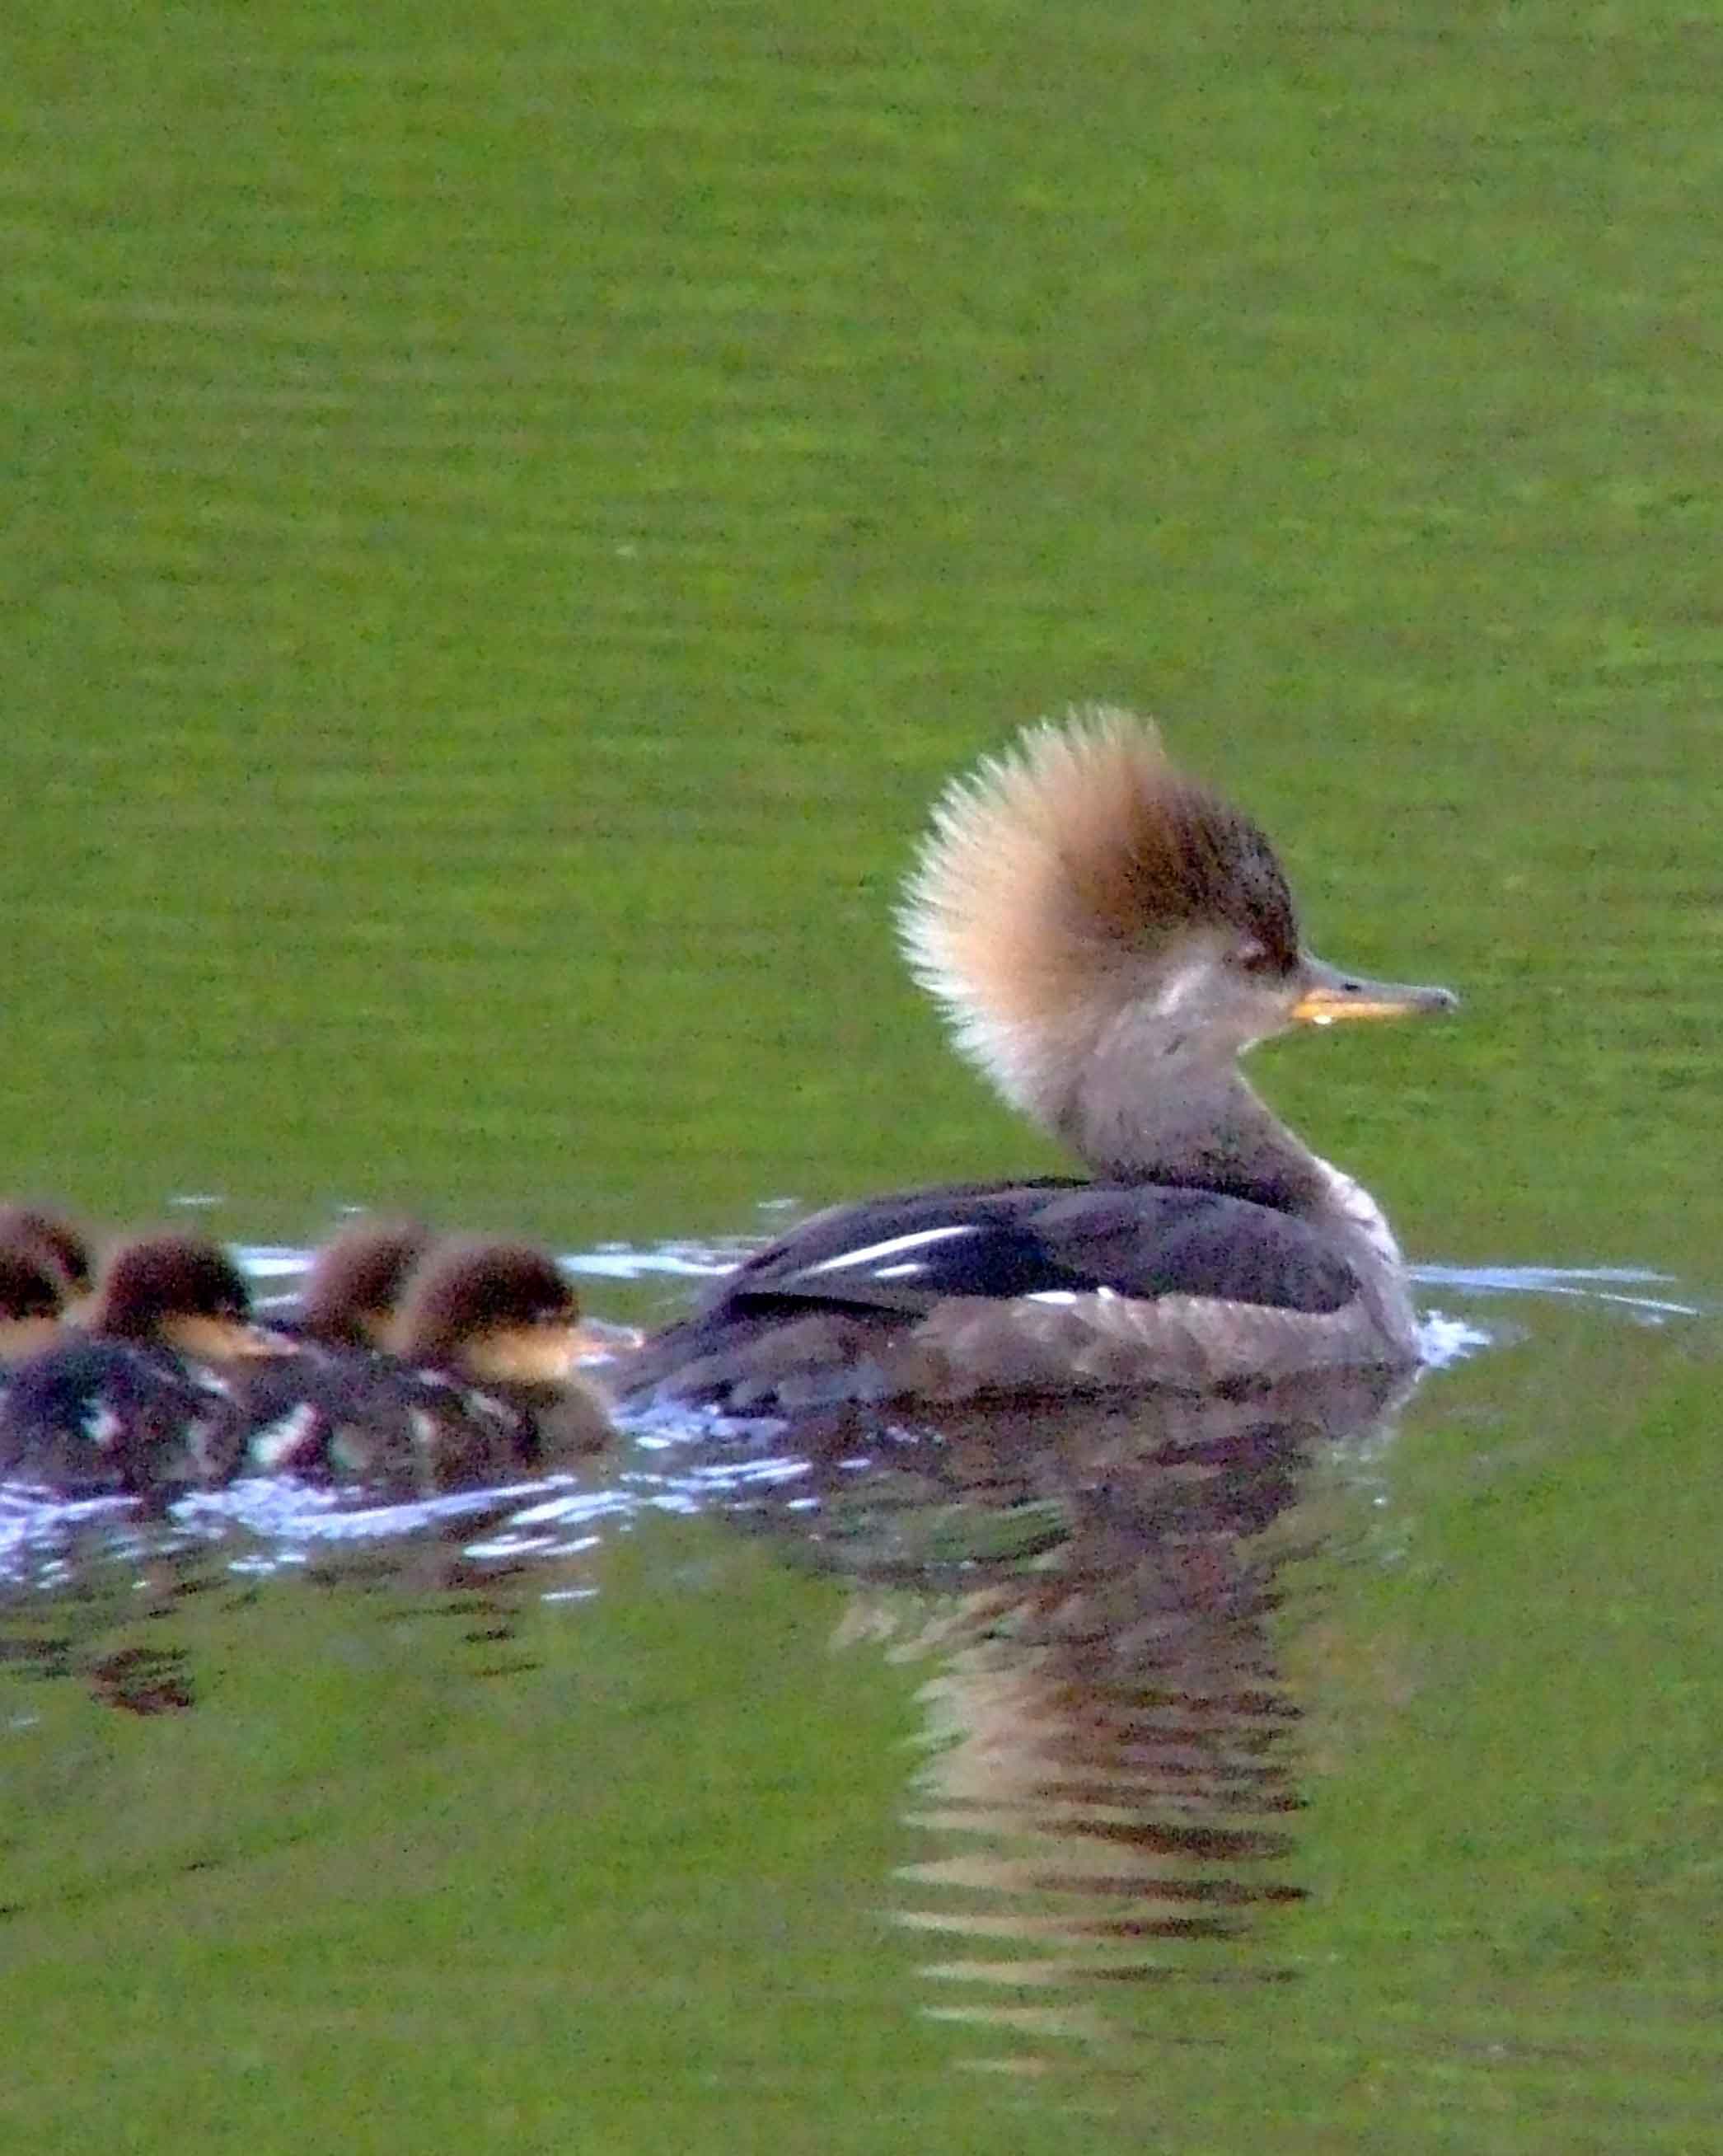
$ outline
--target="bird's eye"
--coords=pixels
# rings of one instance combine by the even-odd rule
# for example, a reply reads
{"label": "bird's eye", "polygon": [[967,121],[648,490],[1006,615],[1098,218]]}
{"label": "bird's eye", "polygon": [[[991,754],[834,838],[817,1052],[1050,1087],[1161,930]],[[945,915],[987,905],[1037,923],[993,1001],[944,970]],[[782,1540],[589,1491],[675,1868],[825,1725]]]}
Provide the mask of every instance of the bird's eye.
{"label": "bird's eye", "polygon": [[1243,941],[1234,948],[1233,961],[1242,970],[1253,974],[1264,974],[1274,969],[1274,957],[1268,947],[1259,939],[1251,937]]}

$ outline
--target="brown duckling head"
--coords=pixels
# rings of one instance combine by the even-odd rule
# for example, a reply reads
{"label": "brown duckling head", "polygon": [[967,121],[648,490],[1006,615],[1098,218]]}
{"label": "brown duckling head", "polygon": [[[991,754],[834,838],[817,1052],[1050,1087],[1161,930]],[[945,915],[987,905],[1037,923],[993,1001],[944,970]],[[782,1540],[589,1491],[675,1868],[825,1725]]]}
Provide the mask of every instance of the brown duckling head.
{"label": "brown duckling head", "polygon": [[561,1383],[569,1379],[584,1345],[577,1296],[550,1256],[530,1246],[508,1243],[469,1242],[453,1245],[429,1257],[413,1277],[392,1332],[392,1343],[402,1357],[425,1366],[452,1371],[482,1383]]}
{"label": "brown duckling head", "polygon": [[64,1276],[46,1253],[28,1243],[10,1243],[0,1239],[0,1363],[15,1362],[50,1344],[59,1329],[65,1303],[66,1285]]}
{"label": "brown duckling head", "polygon": [[299,1312],[302,1329],[315,1338],[340,1346],[377,1348],[383,1346],[408,1278],[432,1245],[430,1232],[418,1222],[358,1221],[334,1237],[317,1251],[300,1296]]}
{"label": "brown duckling head", "polygon": [[1327,965],[1304,947],[1290,885],[1269,842],[1255,822],[1173,766],[1152,723],[1122,709],[1094,706],[1027,731],[1016,746],[947,788],[906,890],[899,921],[911,970],[944,1009],[960,1048],[1003,1094],[1103,1175],[1190,1180],[1228,1121],[1235,1059],[1255,1043],[1287,1029],[1452,1009],[1456,999],[1444,988],[1372,981]]}
{"label": "brown duckling head", "polygon": [[275,1343],[251,1323],[249,1288],[244,1276],[224,1251],[206,1239],[180,1233],[136,1238],[116,1246],[104,1265],[85,1322],[91,1333],[139,1344],[162,1344],[208,1362],[274,1352]]}
{"label": "brown duckling head", "polygon": [[0,1248],[32,1251],[45,1260],[63,1281],[66,1300],[79,1300],[90,1292],[93,1276],[92,1255],[85,1235],[69,1219],[51,1209],[27,1204],[10,1204],[0,1207]]}

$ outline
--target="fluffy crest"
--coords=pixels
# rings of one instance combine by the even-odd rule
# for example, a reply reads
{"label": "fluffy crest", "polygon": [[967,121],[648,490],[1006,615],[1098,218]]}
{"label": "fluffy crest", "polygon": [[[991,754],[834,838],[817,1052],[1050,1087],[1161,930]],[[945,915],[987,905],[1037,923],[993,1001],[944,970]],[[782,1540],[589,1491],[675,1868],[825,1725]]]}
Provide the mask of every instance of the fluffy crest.
{"label": "fluffy crest", "polygon": [[899,917],[904,947],[915,975],[946,1009],[961,1048],[1019,1106],[1032,1105],[1041,1056],[1086,1036],[1129,1004],[1155,993],[1183,936],[1210,929],[1259,945],[1267,968],[1291,969],[1297,957],[1297,927],[1290,892],[1267,839],[1254,822],[1175,770],[1151,721],[1116,707],[1094,705],[1028,728],[1012,748],[951,783],[936,807]]}

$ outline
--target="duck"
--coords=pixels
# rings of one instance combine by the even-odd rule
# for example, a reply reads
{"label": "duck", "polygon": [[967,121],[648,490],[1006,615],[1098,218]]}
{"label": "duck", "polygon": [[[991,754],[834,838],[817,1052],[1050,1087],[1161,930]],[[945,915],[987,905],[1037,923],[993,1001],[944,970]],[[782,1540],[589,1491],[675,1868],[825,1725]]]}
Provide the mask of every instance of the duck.
{"label": "duck", "polygon": [[618,1389],[623,1409],[704,1407],[743,1416],[785,1416],[849,1402],[882,1405],[1172,1388],[1200,1391],[1340,1368],[1416,1368],[1420,1344],[1406,1266],[1382,1206],[1358,1182],[1314,1152],[1261,1099],[1238,1066],[1246,1050],[1280,1032],[1450,1011],[1458,1000],[1448,988],[1373,980],[1324,962],[1305,947],[1287,875],[1259,824],[1173,762],[1153,721],[1117,706],[1096,705],[1040,722],[944,791],[902,896],[898,927],[910,972],[944,1012],[959,1050],[1013,1107],[1076,1157],[1083,1174],[967,1182],[868,1198],[823,1210],[748,1258],[687,1316],[647,1337]]}
{"label": "duck", "polygon": [[213,1487],[228,1479],[238,1458],[245,1425],[236,1394],[222,1371],[240,1359],[276,1352],[278,1342],[252,1322],[248,1283],[229,1255],[215,1244],[196,1235],[170,1233],[126,1239],[108,1255],[77,1327],[17,1364],[0,1404],[0,1476],[44,1486],[61,1496],[131,1495],[164,1502],[190,1490]]}
{"label": "duck", "polygon": [[309,1384],[291,1411],[258,1419],[248,1438],[248,1456],[254,1469],[315,1481],[362,1482],[389,1496],[413,1498],[536,1476],[603,1449],[611,1436],[610,1413],[597,1387],[576,1367],[596,1346],[583,1326],[578,1296],[551,1257],[526,1244],[461,1239],[433,1248],[411,1275],[383,1348],[343,1363],[333,1383]]}

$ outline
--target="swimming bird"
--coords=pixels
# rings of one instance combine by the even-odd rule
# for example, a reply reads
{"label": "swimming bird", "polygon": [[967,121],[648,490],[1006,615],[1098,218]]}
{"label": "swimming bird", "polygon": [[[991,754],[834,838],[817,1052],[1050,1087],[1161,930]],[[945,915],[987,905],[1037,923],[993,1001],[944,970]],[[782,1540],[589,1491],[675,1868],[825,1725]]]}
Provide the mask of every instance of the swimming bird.
{"label": "swimming bird", "polygon": [[222,1250],[200,1237],[169,1234],[127,1240],[109,1256],[79,1328],[17,1365],[0,1404],[0,1473],[70,1496],[127,1492],[161,1499],[227,1480],[238,1457],[244,1425],[232,1388],[219,1371],[238,1358],[273,1352],[274,1342],[250,1322],[249,1291],[242,1274]]}
{"label": "swimming bird", "polygon": [[895,1403],[1169,1385],[1197,1389],[1329,1367],[1414,1367],[1418,1341],[1404,1264],[1381,1207],[1356,1182],[1315,1153],[1266,1107],[1238,1067],[1245,1050],[1283,1029],[1451,1009],[1449,990],[1387,983],[1340,971],[1305,950],[1284,870],[1256,823],[1174,767],[1152,722],[1117,708],[1093,706],[1027,730],[1013,748],[951,784],[936,807],[899,916],[911,970],[945,1010],[960,1050],[1012,1104],[1075,1154],[1086,1176],[968,1183],[869,1199],[821,1212],[744,1262],[691,1316],[650,1338],[623,1373],[623,1404],[706,1403],[740,1414],[790,1414],[841,1401]]}
{"label": "swimming bird", "polygon": [[0,1383],[4,1383],[8,1367],[50,1345],[58,1334],[66,1301],[67,1284],[64,1275],[49,1255],[29,1241],[11,1242],[0,1233]]}
{"label": "swimming bird", "polygon": [[269,1323],[294,1338],[331,1349],[384,1347],[408,1277],[432,1245],[432,1232],[418,1222],[358,1219],[317,1249],[291,1312],[278,1316],[272,1312]]}
{"label": "swimming bird", "polygon": [[248,1365],[237,1379],[248,1419],[254,1465],[315,1473],[326,1465],[334,1432],[371,1418],[401,1384],[402,1375],[387,1346],[408,1278],[433,1244],[429,1230],[413,1222],[363,1220],[346,1227],[317,1250],[291,1308],[268,1314],[270,1327],[282,1335],[285,1353]]}
{"label": "swimming bird", "polygon": [[90,1250],[81,1230],[63,1214],[37,1205],[14,1202],[0,1206],[0,1384],[8,1381],[12,1366],[54,1345],[68,1321],[75,1319],[92,1284]]}
{"label": "swimming bird", "polygon": [[576,1293],[549,1255],[523,1245],[464,1240],[433,1250],[411,1277],[399,1312],[388,1330],[389,1351],[343,1361],[339,1389],[308,1385],[296,1409],[259,1423],[249,1440],[251,1462],[264,1471],[287,1471],[311,1479],[361,1481],[393,1496],[419,1496],[543,1473],[571,1458],[601,1449],[610,1434],[609,1415],[596,1388],[576,1371],[587,1342]]}
{"label": "swimming bird", "polygon": [[0,1206],[0,1247],[32,1249],[47,1260],[63,1279],[67,1301],[75,1301],[90,1294],[94,1272],[90,1246],[82,1230],[63,1214],[34,1204],[13,1202]]}

